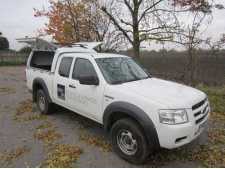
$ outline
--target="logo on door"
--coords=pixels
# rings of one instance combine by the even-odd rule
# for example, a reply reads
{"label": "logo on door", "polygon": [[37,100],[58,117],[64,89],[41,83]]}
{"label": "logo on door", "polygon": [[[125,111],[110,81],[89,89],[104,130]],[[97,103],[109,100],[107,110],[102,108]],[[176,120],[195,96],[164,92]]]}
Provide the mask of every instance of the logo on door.
{"label": "logo on door", "polygon": [[65,86],[60,84],[58,84],[57,87],[57,94],[58,98],[63,99],[61,100],[65,100]]}

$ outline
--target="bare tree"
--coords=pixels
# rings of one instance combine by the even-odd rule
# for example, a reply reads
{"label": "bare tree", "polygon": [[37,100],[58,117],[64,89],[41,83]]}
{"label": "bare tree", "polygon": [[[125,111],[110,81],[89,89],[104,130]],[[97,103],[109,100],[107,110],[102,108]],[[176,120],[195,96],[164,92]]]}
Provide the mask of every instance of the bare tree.
{"label": "bare tree", "polygon": [[188,53],[187,61],[187,65],[185,67],[185,76],[186,82],[191,84],[194,85],[195,83],[195,78],[196,68],[197,58],[196,51],[204,41],[203,37],[201,37],[201,35],[204,31],[202,33],[202,26],[204,26],[207,28],[210,23],[210,21],[209,21],[206,23],[202,24],[208,15],[207,13],[204,13],[197,11],[192,14],[193,16],[192,20],[186,27],[186,28],[182,34],[180,34],[180,40],[181,44],[185,47]]}
{"label": "bare tree", "polygon": [[[173,42],[177,43],[181,45],[186,49],[188,53],[187,60],[186,64],[184,68],[184,78],[187,84],[188,83],[189,83],[193,85],[195,84],[195,75],[197,68],[196,66],[198,59],[196,52],[201,46],[205,43],[209,45],[212,44],[209,38],[205,38],[204,34],[208,27],[211,23],[213,19],[212,13],[214,9],[223,9],[222,5],[218,4],[214,4],[213,0],[212,1],[205,3],[202,4],[198,7],[191,10],[187,13],[185,14],[189,17],[185,17],[180,20],[180,19],[177,18],[177,22],[179,26],[179,31],[176,35],[172,42]],[[220,42],[213,44],[214,47],[219,47],[220,43]],[[181,20],[185,20],[186,23],[182,23]]]}
{"label": "bare tree", "polygon": [[113,24],[123,35],[132,46],[134,51],[135,56],[140,57],[140,46],[142,42],[147,41],[150,43],[153,41],[161,41],[159,42],[168,41],[173,41],[175,35],[179,33],[179,26],[177,20],[177,14],[192,11],[206,10],[205,6],[208,5],[208,0],[154,0],[110,0],[107,2],[111,5],[106,5],[101,8],[103,12],[107,15]]}
{"label": "bare tree", "polygon": [[171,1],[165,0],[110,0],[110,7],[103,6],[101,9],[109,18],[118,31],[120,31],[132,46],[134,51],[135,56],[140,57],[140,46],[142,42],[147,41],[154,41],[152,40],[160,41],[171,40],[173,37],[173,32],[177,30],[176,20],[174,16],[176,12],[181,12],[176,10],[176,9]]}

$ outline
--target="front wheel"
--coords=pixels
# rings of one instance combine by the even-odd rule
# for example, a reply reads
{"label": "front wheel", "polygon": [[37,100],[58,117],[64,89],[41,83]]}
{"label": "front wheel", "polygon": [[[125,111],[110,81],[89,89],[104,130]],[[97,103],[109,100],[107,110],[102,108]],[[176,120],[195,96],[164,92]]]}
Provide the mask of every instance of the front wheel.
{"label": "front wheel", "polygon": [[133,119],[125,118],[127,119],[122,119],[115,122],[111,129],[111,139],[113,148],[116,153],[122,158],[130,162],[135,164],[139,164],[144,163],[149,153],[147,142],[147,141],[143,132],[139,125],[138,125],[136,121],[132,120]]}

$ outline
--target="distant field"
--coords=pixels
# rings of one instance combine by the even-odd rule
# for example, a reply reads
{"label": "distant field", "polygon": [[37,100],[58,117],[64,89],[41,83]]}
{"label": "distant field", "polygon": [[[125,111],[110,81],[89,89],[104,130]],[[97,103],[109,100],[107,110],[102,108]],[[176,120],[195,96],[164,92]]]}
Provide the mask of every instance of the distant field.
{"label": "distant field", "polygon": [[[172,51],[168,52],[156,52],[150,51],[152,52],[142,52],[142,54],[141,58],[139,62],[147,69],[148,69],[151,74],[158,77],[179,81],[183,82],[184,78],[184,71],[187,59],[186,57],[186,53],[184,52],[176,52]],[[207,85],[224,85],[225,83],[225,52],[218,53],[213,55],[209,52],[202,52],[197,55],[197,59],[195,79],[196,79],[197,83],[203,83]]]}

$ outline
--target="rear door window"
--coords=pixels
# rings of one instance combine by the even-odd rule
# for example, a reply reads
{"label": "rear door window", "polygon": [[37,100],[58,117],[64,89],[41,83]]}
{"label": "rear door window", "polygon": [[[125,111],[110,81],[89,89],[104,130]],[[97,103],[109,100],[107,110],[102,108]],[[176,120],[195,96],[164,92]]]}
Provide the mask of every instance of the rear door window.
{"label": "rear door window", "polygon": [[68,79],[69,75],[71,66],[73,59],[72,57],[65,57],[63,58],[62,58],[59,68],[59,72],[58,72],[60,76],[65,77],[67,77]]}

